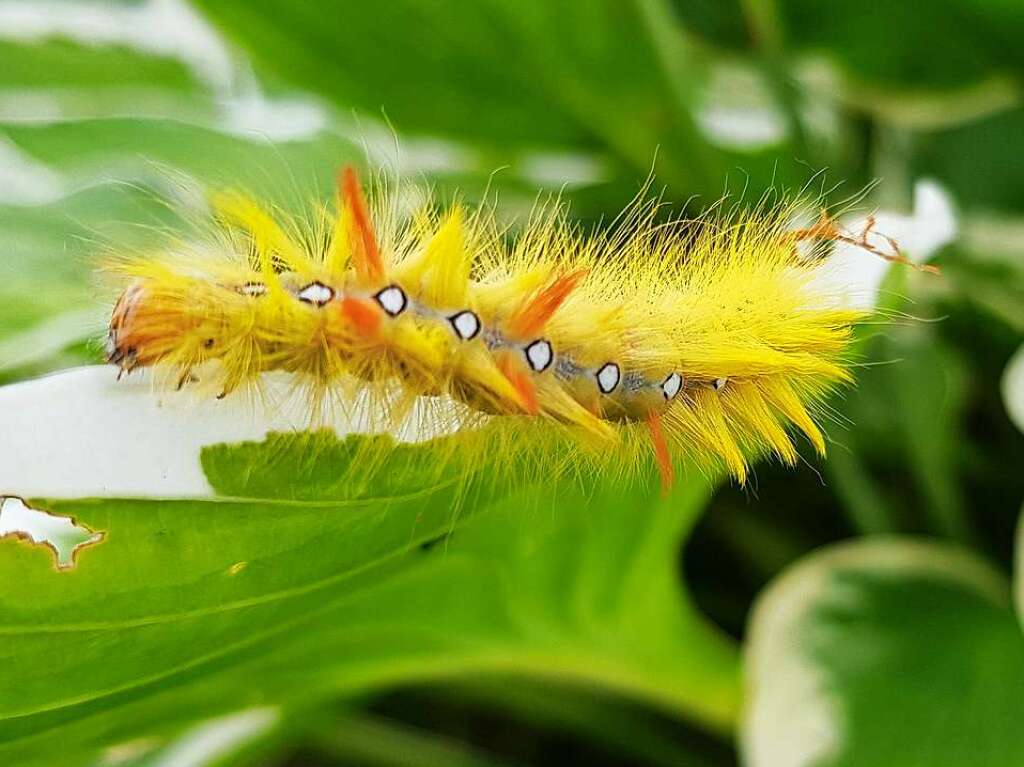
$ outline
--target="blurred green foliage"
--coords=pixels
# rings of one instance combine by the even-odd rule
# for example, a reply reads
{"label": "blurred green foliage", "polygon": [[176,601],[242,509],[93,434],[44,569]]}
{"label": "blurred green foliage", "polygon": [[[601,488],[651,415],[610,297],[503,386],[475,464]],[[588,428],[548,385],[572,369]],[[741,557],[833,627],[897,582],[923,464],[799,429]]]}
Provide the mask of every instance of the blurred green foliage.
{"label": "blurred green foliage", "polygon": [[489,494],[453,522],[443,488],[410,501],[390,486],[354,499],[335,497],[330,481],[347,461],[345,449],[327,450],[321,484],[295,498],[280,490],[294,471],[265,466],[264,446],[215,447],[203,459],[211,483],[228,497],[209,502],[65,501],[42,504],[114,534],[72,573],[53,573],[46,551],[0,542],[0,615],[0,759],[6,764],[166,764],[203,733],[201,721],[242,709],[274,712],[208,763],[333,765],[663,764],[668,765],[1006,765],[1019,763],[1023,640],[1009,595],[1024,485],[1024,445],[999,388],[1004,369],[1024,335],[1024,6],[1013,0],[892,0],[886,3],[796,0],[382,0],[367,3],[307,0],[81,3],[7,0],[0,19],[0,381],[14,381],[99,358],[98,337],[105,319],[89,258],[105,244],[145,248],[154,228],[178,228],[202,185],[237,183],[292,207],[329,194],[337,165],[393,166],[403,182],[478,201],[489,190],[510,219],[543,192],[561,192],[579,221],[600,226],[636,194],[652,170],[665,199],[696,214],[727,191],[737,200],[756,200],[770,188],[823,190],[837,203],[877,180],[863,206],[908,211],[914,182],[933,178],[953,197],[958,236],[936,256],[943,277],[895,271],[884,285],[888,325],[863,333],[858,386],[835,399],[831,457],[790,471],[763,465],[748,490],[688,483],[669,500],[608,484],[523,490],[527,498]]}

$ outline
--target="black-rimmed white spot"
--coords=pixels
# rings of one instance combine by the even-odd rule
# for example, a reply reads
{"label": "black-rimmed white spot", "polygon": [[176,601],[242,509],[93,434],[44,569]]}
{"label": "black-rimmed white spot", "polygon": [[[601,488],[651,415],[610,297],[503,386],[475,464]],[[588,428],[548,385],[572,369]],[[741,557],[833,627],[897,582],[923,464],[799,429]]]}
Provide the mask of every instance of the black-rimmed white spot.
{"label": "black-rimmed white spot", "polygon": [[467,341],[476,337],[479,333],[481,329],[481,324],[479,319],[476,314],[468,310],[463,310],[449,317],[448,320],[457,336],[462,340]]}
{"label": "black-rimmed white spot", "polygon": [[620,381],[621,375],[619,366],[613,362],[608,362],[599,369],[595,375],[599,389],[603,394],[608,394],[615,390]]}
{"label": "black-rimmed white spot", "polygon": [[238,292],[244,295],[252,297],[257,297],[265,295],[267,292],[267,288],[265,284],[261,282],[248,282],[237,288]]}
{"label": "black-rimmed white spot", "polygon": [[722,377],[721,378],[715,379],[712,384],[713,388],[717,391],[721,391],[726,385],[728,381],[728,378]]}
{"label": "black-rimmed white spot", "polygon": [[536,372],[542,372],[550,366],[553,360],[554,355],[550,343],[543,339],[537,339],[524,348],[524,353],[527,361],[532,370]]}
{"label": "black-rimmed white spot", "polygon": [[380,290],[374,297],[377,302],[387,315],[393,317],[397,317],[407,308],[408,302],[407,296],[401,288],[395,285]]}
{"label": "black-rimmed white spot", "polygon": [[667,376],[665,380],[661,383],[661,390],[666,400],[671,400],[675,398],[681,390],[683,383],[683,379],[680,374],[673,372]]}
{"label": "black-rimmed white spot", "polygon": [[319,307],[324,305],[330,301],[334,296],[334,291],[329,287],[319,282],[313,282],[303,287],[297,294],[298,299],[303,302]]}

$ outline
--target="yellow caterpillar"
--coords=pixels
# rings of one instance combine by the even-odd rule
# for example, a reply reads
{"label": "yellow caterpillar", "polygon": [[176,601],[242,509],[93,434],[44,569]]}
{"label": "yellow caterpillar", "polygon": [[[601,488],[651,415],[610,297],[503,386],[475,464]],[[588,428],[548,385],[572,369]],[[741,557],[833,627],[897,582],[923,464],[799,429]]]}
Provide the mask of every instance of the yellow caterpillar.
{"label": "yellow caterpillar", "polygon": [[816,286],[823,243],[846,238],[826,217],[810,229],[788,231],[788,211],[728,215],[717,221],[655,223],[653,207],[640,207],[611,235],[586,237],[574,230],[558,212],[537,217],[520,236],[510,241],[487,214],[455,206],[440,215],[428,207],[402,221],[382,200],[371,213],[352,169],[340,173],[337,206],[306,221],[273,215],[246,195],[230,191],[214,196],[213,237],[143,257],[117,259],[110,267],[127,282],[111,318],[107,358],[124,372],[146,365],[169,371],[179,387],[196,376],[221,395],[254,382],[266,371],[286,371],[309,388],[312,413],[326,400],[341,406],[368,391],[375,396],[385,428],[410,417],[414,403],[438,396],[458,403],[464,424],[497,417],[511,424],[540,423],[569,436],[590,455],[636,461],[636,436],[645,435],[666,489],[674,480],[674,456],[683,454],[703,465],[722,464],[742,483],[752,458],[770,451],[789,464],[798,458],[790,433],[795,426],[821,454],[826,443],[813,415],[829,390],[851,378],[844,355],[858,315]]}

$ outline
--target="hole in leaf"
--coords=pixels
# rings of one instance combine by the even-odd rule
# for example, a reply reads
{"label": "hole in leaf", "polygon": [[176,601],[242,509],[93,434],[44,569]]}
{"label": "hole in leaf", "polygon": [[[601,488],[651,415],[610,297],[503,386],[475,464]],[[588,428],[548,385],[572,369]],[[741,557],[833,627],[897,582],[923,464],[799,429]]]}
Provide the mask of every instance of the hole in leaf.
{"label": "hole in leaf", "polygon": [[56,567],[60,570],[74,568],[77,552],[83,547],[100,542],[104,536],[104,532],[96,532],[83,525],[77,524],[73,518],[60,516],[28,506],[21,498],[14,496],[0,496],[0,539],[8,537],[18,538],[50,549],[54,555]]}

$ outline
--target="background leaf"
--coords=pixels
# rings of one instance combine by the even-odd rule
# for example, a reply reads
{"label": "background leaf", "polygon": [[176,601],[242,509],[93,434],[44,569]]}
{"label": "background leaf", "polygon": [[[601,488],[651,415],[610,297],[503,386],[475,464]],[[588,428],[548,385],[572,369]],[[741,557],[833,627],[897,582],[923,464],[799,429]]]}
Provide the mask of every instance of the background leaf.
{"label": "background leaf", "polygon": [[746,653],[748,697],[742,732],[745,763],[756,766],[785,767],[796,765],[1001,765],[1019,760],[1024,752],[1024,739],[1017,724],[1022,712],[1017,690],[1024,679],[1024,643],[1008,602],[1007,581],[971,555],[949,548],[899,539],[879,540],[837,546],[813,555],[782,576],[760,599],[752,618],[750,640]]}

